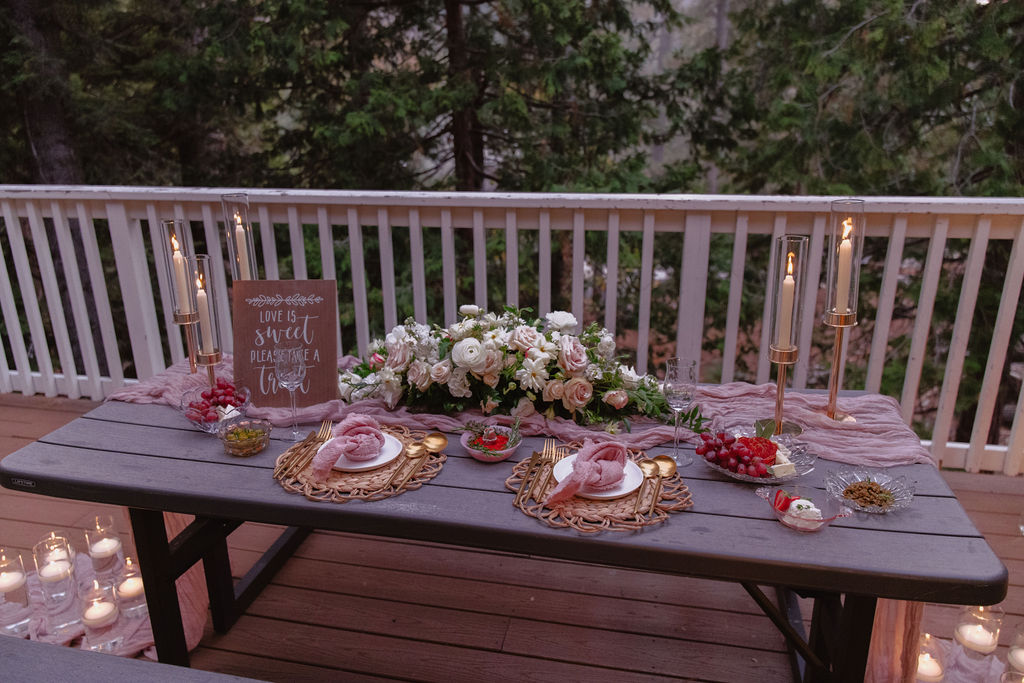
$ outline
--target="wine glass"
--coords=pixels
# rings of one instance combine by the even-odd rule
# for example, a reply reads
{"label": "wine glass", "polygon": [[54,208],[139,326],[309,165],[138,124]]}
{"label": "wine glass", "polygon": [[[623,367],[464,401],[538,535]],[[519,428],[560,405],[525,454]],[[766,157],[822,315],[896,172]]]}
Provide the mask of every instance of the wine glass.
{"label": "wine glass", "polygon": [[302,384],[306,374],[306,368],[304,360],[305,350],[302,345],[281,345],[274,348],[274,360],[277,383],[288,390],[290,395],[292,416],[292,432],[291,437],[293,441],[298,441],[300,436],[297,424],[297,420],[295,390]]}
{"label": "wine glass", "polygon": [[674,414],[674,440],[673,457],[679,466],[687,466],[693,463],[693,457],[686,452],[683,460],[679,460],[679,453],[678,448],[680,415],[689,410],[695,397],[696,389],[696,361],[682,358],[670,358],[666,363],[666,368],[662,391],[668,405]]}

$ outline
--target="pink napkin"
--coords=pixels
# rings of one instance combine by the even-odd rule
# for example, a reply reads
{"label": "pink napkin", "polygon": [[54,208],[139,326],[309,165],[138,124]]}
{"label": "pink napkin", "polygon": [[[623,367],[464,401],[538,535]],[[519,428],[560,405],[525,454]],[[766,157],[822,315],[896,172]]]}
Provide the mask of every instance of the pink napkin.
{"label": "pink napkin", "polygon": [[333,438],[324,444],[312,461],[314,477],[319,481],[325,480],[333,467],[342,456],[357,462],[371,460],[379,454],[385,442],[379,423],[371,416],[352,414],[333,428]]}
{"label": "pink napkin", "polygon": [[613,441],[596,443],[586,439],[575,457],[572,473],[560,482],[548,497],[547,503],[556,503],[570,498],[584,487],[597,491],[610,489],[619,483],[624,477],[624,469],[627,459],[627,449],[623,444]]}

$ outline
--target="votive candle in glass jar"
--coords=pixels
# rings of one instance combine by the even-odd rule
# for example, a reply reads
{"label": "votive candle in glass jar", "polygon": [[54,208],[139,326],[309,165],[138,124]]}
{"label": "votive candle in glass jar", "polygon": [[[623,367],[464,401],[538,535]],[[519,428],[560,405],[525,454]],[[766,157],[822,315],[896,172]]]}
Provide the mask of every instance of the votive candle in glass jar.
{"label": "votive candle in glass jar", "polygon": [[81,620],[85,630],[85,643],[88,649],[95,651],[108,652],[113,651],[123,643],[123,635],[115,628],[119,617],[119,611],[115,596],[113,587],[108,585],[101,585],[98,580],[94,580],[92,586],[82,597],[81,609],[82,613]]}
{"label": "votive candle in glass jar", "polygon": [[919,640],[919,653],[915,680],[924,683],[938,683],[944,680],[945,671],[942,652],[930,634],[924,633]]}
{"label": "votive candle in glass jar", "polygon": [[145,616],[148,612],[142,576],[138,566],[131,557],[126,557],[122,572],[122,579],[117,586],[117,597],[122,614],[129,618],[139,618]]}
{"label": "votive candle in glass jar", "polygon": [[45,610],[45,630],[52,635],[60,635],[77,628],[80,621],[80,611],[77,602],[77,587],[74,575],[74,566],[69,544],[64,537],[52,535],[35,545],[33,552]]}
{"label": "votive candle in glass jar", "polygon": [[122,543],[115,528],[112,516],[108,515],[97,515],[94,519],[94,526],[85,532],[89,553],[96,576],[102,583],[113,583],[116,579],[117,570],[121,567],[121,559]]}
{"label": "votive candle in glass jar", "polygon": [[1007,654],[1007,671],[1017,673],[1024,674],[1024,624],[1020,624],[1017,628]]}
{"label": "votive candle in glass jar", "polygon": [[954,631],[954,637],[968,655],[977,658],[987,656],[997,649],[1003,610],[997,607],[978,606],[963,608]]}
{"label": "votive candle in glass jar", "polygon": [[27,634],[31,613],[28,594],[27,577],[20,553],[10,551],[0,547],[0,634],[23,637]]}

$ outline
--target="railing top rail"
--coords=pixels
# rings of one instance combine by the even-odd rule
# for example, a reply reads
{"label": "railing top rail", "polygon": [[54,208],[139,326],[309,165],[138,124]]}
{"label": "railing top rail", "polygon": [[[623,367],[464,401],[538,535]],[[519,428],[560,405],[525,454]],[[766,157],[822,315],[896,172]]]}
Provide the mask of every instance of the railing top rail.
{"label": "railing top rail", "polygon": [[[516,206],[521,208],[615,210],[669,210],[755,212],[795,211],[808,212],[827,212],[831,201],[838,197],[814,196],[652,194],[514,193],[490,192],[473,193],[453,192],[373,191],[287,189],[100,186],[0,185],[0,196],[16,199],[21,195],[33,199],[130,202],[135,201],[219,201],[220,195],[232,192],[245,192],[254,200],[270,203],[309,204],[335,204],[353,206],[400,206],[437,207],[470,206],[483,208]],[[906,213],[955,215],[968,214],[987,214],[1024,215],[1024,198],[938,197],[862,197],[866,202],[865,211],[871,213]]]}

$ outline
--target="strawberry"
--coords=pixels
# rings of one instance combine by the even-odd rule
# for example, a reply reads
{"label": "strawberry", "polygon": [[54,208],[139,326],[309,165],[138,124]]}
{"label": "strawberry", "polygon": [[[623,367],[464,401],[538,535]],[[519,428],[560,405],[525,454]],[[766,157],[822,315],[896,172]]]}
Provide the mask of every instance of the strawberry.
{"label": "strawberry", "polygon": [[775,465],[778,446],[768,438],[760,437],[740,437],[738,441],[748,447],[753,455],[760,458],[762,463],[767,466]]}
{"label": "strawberry", "polygon": [[777,510],[782,511],[787,510],[793,501],[799,499],[799,496],[791,496],[783,490],[781,489],[776,492],[774,499],[773,505]]}

